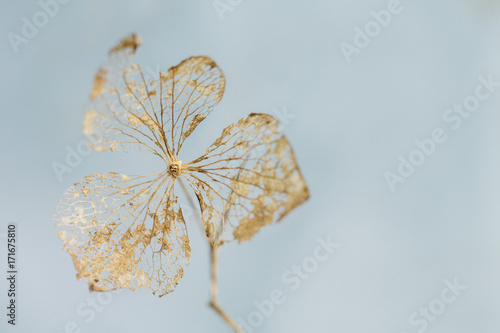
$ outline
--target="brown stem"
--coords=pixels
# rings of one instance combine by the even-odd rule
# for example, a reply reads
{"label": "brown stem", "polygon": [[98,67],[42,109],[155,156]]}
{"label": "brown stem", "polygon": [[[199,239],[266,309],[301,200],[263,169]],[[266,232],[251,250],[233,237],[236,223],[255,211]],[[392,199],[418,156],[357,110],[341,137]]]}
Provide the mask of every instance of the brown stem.
{"label": "brown stem", "polygon": [[[211,262],[211,271],[210,292],[211,298],[209,306],[214,309],[221,318],[237,333],[243,333],[236,323],[220,306],[218,302],[217,272],[218,264],[218,245],[213,245],[209,239]],[[202,228],[204,231],[203,223],[194,201],[187,191],[187,187],[179,176],[179,180],[182,188],[188,198],[193,210],[194,211],[198,212],[197,215]]]}
{"label": "brown stem", "polygon": [[211,273],[210,292],[211,296],[210,305],[224,320],[224,321],[238,333],[244,333],[238,326],[234,320],[219,306],[218,301],[217,273],[218,263],[218,246],[210,244],[211,262]]}

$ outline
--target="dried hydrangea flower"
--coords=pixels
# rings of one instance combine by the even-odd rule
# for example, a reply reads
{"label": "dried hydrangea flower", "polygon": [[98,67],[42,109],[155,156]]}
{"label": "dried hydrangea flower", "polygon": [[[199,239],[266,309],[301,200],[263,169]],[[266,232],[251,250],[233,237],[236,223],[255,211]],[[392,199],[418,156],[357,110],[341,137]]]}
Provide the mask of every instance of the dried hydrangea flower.
{"label": "dried hydrangea flower", "polygon": [[[117,173],[89,175],[67,191],[58,206],[56,216],[60,230],[58,235],[73,259],[79,278],[87,279],[91,290],[104,291],[120,288],[144,288],[162,296],[172,291],[183,275],[190,256],[190,246],[184,218],[175,193],[177,179],[184,178],[198,199],[202,221],[213,252],[224,242],[249,240],[264,226],[279,220],[309,197],[307,186],[298,168],[292,148],[286,138],[278,131],[278,121],[270,115],[254,113],[223,130],[221,136],[212,143],[201,157],[185,164],[179,158],[179,153],[185,141],[222,98],[225,86],[224,74],[212,59],[202,56],[188,58],[156,78],[147,80],[139,65],[131,64],[131,58],[140,44],[138,37],[132,34],[110,50],[108,63],[97,72],[90,97],[94,108],[86,112],[84,120],[84,133],[97,138],[91,147],[97,151],[138,149],[152,152],[165,162],[165,169],[160,173],[144,176],[129,176]],[[211,303],[216,306],[216,291]]]}

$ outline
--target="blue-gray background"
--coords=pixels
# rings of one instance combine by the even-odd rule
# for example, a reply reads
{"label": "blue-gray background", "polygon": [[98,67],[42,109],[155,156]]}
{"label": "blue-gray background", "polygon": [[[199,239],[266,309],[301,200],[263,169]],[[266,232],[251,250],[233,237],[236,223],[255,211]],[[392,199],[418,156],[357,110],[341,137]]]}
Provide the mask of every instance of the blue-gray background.
{"label": "blue-gray background", "polygon": [[[136,31],[144,41],[136,60],[145,68],[165,70],[192,55],[210,55],[226,73],[227,87],[222,101],[191,138],[184,151],[191,156],[203,151],[224,127],[253,112],[294,115],[285,119],[283,129],[292,144],[311,192],[311,199],[284,219],[282,223],[263,229],[251,242],[222,248],[220,276],[220,303],[233,317],[247,319],[256,309],[254,301],[268,300],[274,288],[284,291],[286,299],[255,331],[268,332],[414,333],[422,326],[411,326],[408,316],[438,299],[446,286],[443,281],[456,279],[468,288],[427,327],[426,332],[497,333],[500,329],[500,120],[500,90],[491,96],[455,131],[443,119],[443,112],[473,93],[480,75],[500,80],[500,16],[495,1],[451,0],[401,0],[402,11],[348,64],[339,46],[341,42],[353,43],[354,29],[372,21],[370,11],[387,8],[389,0],[327,1],[299,1],[243,0],[219,17],[212,1],[163,1],[73,0],[59,8],[58,13],[15,53],[8,39],[8,32],[21,34],[23,16],[30,20],[42,8],[34,1],[0,1],[0,97],[0,232],[2,272],[5,264],[5,232],[8,221],[18,223],[19,269],[18,325],[14,328],[6,324],[6,285],[3,277],[0,286],[0,330],[11,332],[231,332],[208,307],[208,247],[193,218],[188,221],[192,251],[191,263],[176,291],[160,299],[146,292],[125,291],[105,297],[89,293],[86,284],[76,280],[74,267],[57,236],[52,214],[62,192],[86,175],[112,171],[135,174],[153,170],[159,164],[154,158],[142,153],[91,153],[59,181],[52,167],[53,162],[65,163],[68,146],[74,149],[85,139],[80,130],[94,74],[106,58],[106,51],[122,37]],[[384,178],[384,172],[397,172],[399,154],[406,157],[416,148],[414,141],[430,137],[433,128],[442,128],[449,138],[393,192]],[[282,278],[285,272],[313,254],[319,237],[329,236],[342,245],[292,292]],[[97,311],[86,304],[97,299]]]}

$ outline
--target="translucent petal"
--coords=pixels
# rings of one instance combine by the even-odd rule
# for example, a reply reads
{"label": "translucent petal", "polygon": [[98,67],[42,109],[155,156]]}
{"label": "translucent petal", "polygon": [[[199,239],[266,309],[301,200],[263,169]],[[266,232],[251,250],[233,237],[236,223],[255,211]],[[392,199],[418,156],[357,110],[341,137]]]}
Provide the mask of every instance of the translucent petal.
{"label": "translucent petal", "polygon": [[287,139],[278,131],[278,121],[270,115],[260,114],[251,114],[250,116],[224,129],[221,136],[209,147],[203,156],[185,165],[184,173],[198,198],[207,235],[213,244],[234,240],[243,241],[249,240],[264,226],[282,219],[286,214],[309,198],[308,188],[301,174],[292,149]]}
{"label": "translucent petal", "polygon": [[136,36],[132,35],[122,41],[109,52],[110,58],[107,64],[98,71],[94,80],[94,87],[90,96],[94,106],[85,114],[84,125],[84,133],[93,137],[93,148],[97,150],[124,150],[130,148],[136,148],[150,151],[168,161],[174,160],[184,141],[222,98],[225,86],[225,76],[212,59],[202,56],[191,57],[154,78],[145,75],[140,66],[130,61],[140,43]]}
{"label": "translucent petal", "polygon": [[78,273],[77,277],[88,281],[90,290],[105,291],[120,288],[145,288],[160,296],[173,291],[189,262],[190,248],[184,218],[174,193],[174,180],[165,173],[146,176],[127,176],[116,173],[90,175],[65,192],[57,211],[57,215],[60,239],[64,242],[64,247],[71,255]]}

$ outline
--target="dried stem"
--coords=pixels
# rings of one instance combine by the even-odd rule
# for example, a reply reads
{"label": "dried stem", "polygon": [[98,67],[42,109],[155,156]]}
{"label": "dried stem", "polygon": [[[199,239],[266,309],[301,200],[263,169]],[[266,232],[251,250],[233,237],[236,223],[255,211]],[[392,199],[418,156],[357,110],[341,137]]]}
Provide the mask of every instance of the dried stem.
{"label": "dried stem", "polygon": [[243,333],[238,326],[234,320],[219,306],[218,301],[217,273],[218,263],[218,246],[213,246],[215,245],[210,244],[211,260],[211,278],[210,289],[211,297],[210,306],[225,320],[227,324],[231,327],[238,333]]}
{"label": "dried stem", "polygon": [[[220,306],[218,302],[217,272],[218,266],[218,246],[213,244],[209,241],[211,261],[210,268],[211,266],[211,272],[210,291],[211,299],[209,304],[217,313],[230,327],[234,329],[236,333],[243,333],[236,323]],[[190,204],[192,209],[197,212],[196,206],[192,196],[188,194],[187,188],[181,178],[179,178],[180,183],[183,190],[188,198]],[[196,214],[203,229],[203,223],[200,214],[196,212]]]}

